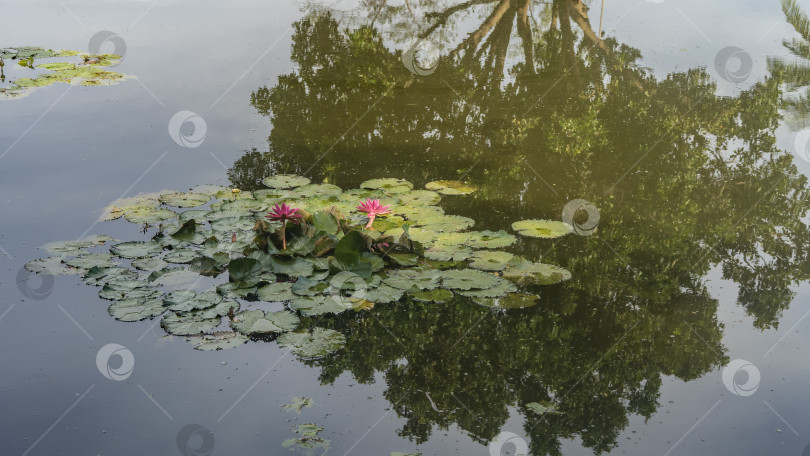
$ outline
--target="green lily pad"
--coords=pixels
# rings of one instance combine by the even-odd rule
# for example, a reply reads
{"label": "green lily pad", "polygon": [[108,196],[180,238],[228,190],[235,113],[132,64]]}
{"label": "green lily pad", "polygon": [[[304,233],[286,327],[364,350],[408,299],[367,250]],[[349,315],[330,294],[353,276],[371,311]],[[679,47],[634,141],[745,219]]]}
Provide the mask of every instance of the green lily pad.
{"label": "green lily pad", "polygon": [[120,321],[133,322],[155,317],[161,315],[167,310],[163,305],[163,300],[154,298],[127,298],[113,303],[109,306],[108,311],[111,316]]}
{"label": "green lily pad", "polygon": [[270,262],[274,273],[286,275],[291,277],[310,276],[314,271],[313,264],[301,258],[293,258],[273,257]]}
{"label": "green lily pad", "polygon": [[177,312],[191,312],[191,311],[208,309],[222,302],[223,298],[215,292],[209,291],[198,294],[191,290],[179,290],[168,293],[164,299],[164,304],[171,310]]}
{"label": "green lily pad", "polygon": [[291,289],[292,284],[288,282],[278,282],[265,285],[257,290],[258,298],[263,301],[272,302],[290,301],[296,297],[292,292]]}
{"label": "green lily pad", "polygon": [[87,269],[94,267],[113,267],[117,265],[112,260],[113,256],[108,254],[100,253],[95,254],[85,254],[65,261],[65,264],[76,268]]}
{"label": "green lily pad", "polygon": [[440,216],[431,216],[423,217],[415,221],[415,225],[424,228],[422,229],[440,232],[451,232],[464,230],[473,226],[474,224],[474,220],[470,218],[456,215],[442,215]]}
{"label": "green lily pad", "polygon": [[491,287],[483,289],[475,289],[459,291],[457,293],[464,296],[476,298],[497,298],[505,296],[510,293],[516,292],[517,288],[515,284],[501,277],[493,276],[497,283]]}
{"label": "green lily pad", "polygon": [[414,287],[421,290],[431,290],[437,288],[441,285],[441,280],[442,276],[440,272],[432,269],[405,269],[392,271],[387,277],[383,279],[384,283],[392,287],[404,290],[408,290]]}
{"label": "green lily pad", "polygon": [[149,257],[162,251],[162,247],[159,243],[152,241],[147,242],[137,241],[131,241],[114,245],[110,248],[111,253],[122,258],[131,259]]}
{"label": "green lily pad", "polygon": [[104,235],[92,235],[79,240],[51,242],[39,247],[50,254],[60,253],[69,254],[75,254],[86,248],[102,245],[108,241],[114,240],[112,237]]}
{"label": "green lily pad", "polygon": [[137,273],[128,269],[117,266],[115,267],[94,267],[89,269],[81,278],[89,285],[101,286],[114,279],[137,279],[138,275]]}
{"label": "green lily pad", "polygon": [[361,188],[371,190],[381,190],[388,194],[396,194],[408,192],[413,188],[413,184],[403,179],[389,178],[384,178],[380,179],[371,179],[363,182],[360,186]]}
{"label": "green lily pad", "polygon": [[421,302],[425,302],[442,303],[446,302],[452,299],[453,295],[452,291],[445,289],[441,288],[439,289],[429,290],[414,292],[410,294],[414,300]]}
{"label": "green lily pad", "polygon": [[463,269],[459,270],[447,270],[441,272],[442,285],[448,288],[462,290],[483,289],[492,288],[498,284],[498,277],[481,271],[470,269]]}
{"label": "green lily pad", "polygon": [[289,189],[303,186],[310,183],[310,179],[301,176],[286,174],[280,174],[263,179],[262,183],[268,187],[280,189]]}
{"label": "green lily pad", "polygon": [[64,275],[81,273],[83,269],[72,267],[67,265],[62,262],[62,258],[54,256],[42,259],[33,260],[24,265],[25,269],[34,273],[46,275]]}
{"label": "green lily pad", "polygon": [[157,289],[150,287],[148,283],[140,280],[124,279],[113,279],[105,283],[99,293],[99,298],[111,300],[119,300],[131,298],[152,298],[160,294]]}
{"label": "green lily pad", "polygon": [[332,184],[309,184],[296,188],[295,191],[303,198],[307,198],[318,197],[322,198],[340,195],[344,191],[339,187]]}
{"label": "green lily pad", "polygon": [[189,336],[198,334],[208,332],[221,324],[221,318],[200,318],[192,313],[187,315],[182,316],[172,312],[165,315],[161,321],[161,326],[170,334],[180,336]]}
{"label": "green lily pad", "polygon": [[253,310],[240,313],[236,315],[235,320],[230,322],[230,326],[235,330],[247,336],[275,333],[281,333],[294,330],[298,325],[300,321],[298,317],[293,313],[288,311],[268,312],[266,313],[261,310]]}
{"label": "green lily pad", "polygon": [[157,209],[146,207],[139,207],[128,210],[123,214],[125,219],[130,223],[143,224],[147,223],[150,224],[156,224],[164,221],[174,219],[178,214],[168,209]]}
{"label": "green lily pad", "polygon": [[181,193],[169,193],[161,195],[159,199],[162,203],[170,206],[182,208],[191,207],[197,207],[206,204],[210,199],[210,195],[198,193]]}
{"label": "green lily pad", "polygon": [[301,277],[291,286],[291,291],[295,294],[301,296],[312,296],[320,294],[329,289],[329,284],[323,282],[310,280],[305,277]]}
{"label": "green lily pad", "polygon": [[571,279],[571,274],[568,270],[554,265],[542,263],[535,263],[520,257],[514,257],[507,265],[503,272],[503,277],[512,281],[520,285],[549,285],[558,283]]}
{"label": "green lily pad", "polygon": [[186,249],[177,249],[167,253],[163,258],[165,262],[177,264],[184,264],[189,263],[193,260],[198,257],[198,253],[194,250]]}
{"label": "green lily pad", "polygon": [[303,316],[315,316],[327,314],[338,314],[353,308],[353,304],[350,299],[336,295],[330,295],[326,296],[306,296],[298,297],[292,300],[289,305],[290,309],[300,311]]}
{"label": "green lily pad", "polygon": [[366,291],[365,300],[375,303],[390,303],[398,301],[402,297],[405,292],[405,290],[392,287],[385,284],[382,284],[377,287]]}
{"label": "green lily pad", "polygon": [[487,271],[501,271],[506,267],[508,262],[515,256],[511,253],[500,251],[485,251],[477,251],[472,255],[470,267]]}
{"label": "green lily pad", "polygon": [[194,187],[189,190],[190,193],[192,193],[209,196],[210,197],[215,195],[220,192],[229,190],[229,188],[218,185],[202,184]]}
{"label": "green lily pad", "polygon": [[154,271],[162,269],[168,266],[168,263],[157,257],[146,257],[132,260],[131,265],[137,269],[145,271]]}
{"label": "green lily pad", "polygon": [[459,181],[447,180],[441,180],[430,182],[424,186],[429,190],[435,191],[444,195],[467,195],[477,190],[477,187],[470,184]]}
{"label": "green lily pad", "polygon": [[289,348],[298,356],[305,359],[312,359],[322,357],[339,350],[345,345],[346,341],[345,337],[340,333],[330,329],[316,328],[310,333],[286,333],[281,335],[277,340],[280,346],[285,348]]}
{"label": "green lily pad", "polygon": [[241,334],[230,331],[221,331],[213,334],[207,334],[199,336],[194,336],[188,337],[189,341],[195,344],[194,348],[203,351],[214,351],[238,347],[248,342],[249,338]]}
{"label": "green lily pad", "polygon": [[515,243],[517,238],[513,235],[509,234],[503,230],[496,232],[489,231],[471,232],[467,232],[468,240],[464,242],[469,246],[476,249],[485,248],[489,249],[496,248],[502,248],[510,246]]}
{"label": "green lily pad", "polygon": [[399,201],[398,205],[419,206],[429,206],[437,204],[441,201],[441,197],[437,192],[426,190],[415,190],[403,193],[396,195]]}
{"label": "green lily pad", "polygon": [[540,238],[555,238],[563,236],[573,232],[573,227],[565,222],[546,220],[523,220],[512,223],[512,229],[516,231],[521,235]]}
{"label": "green lily pad", "polygon": [[171,269],[167,270],[162,270],[153,272],[149,279],[156,285],[165,287],[171,289],[179,289],[188,288],[199,282],[200,278],[199,274],[183,269]]}

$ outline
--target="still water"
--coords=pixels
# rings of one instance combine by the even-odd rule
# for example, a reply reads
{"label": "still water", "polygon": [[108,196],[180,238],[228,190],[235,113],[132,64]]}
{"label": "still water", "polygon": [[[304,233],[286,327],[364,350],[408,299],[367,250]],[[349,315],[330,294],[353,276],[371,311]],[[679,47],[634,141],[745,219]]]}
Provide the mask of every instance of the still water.
{"label": "still water", "polygon": [[[332,455],[511,454],[526,447],[532,455],[629,454],[633,455],[810,454],[810,350],[807,176],[810,172],[804,132],[808,109],[799,97],[808,62],[794,57],[806,51],[778,1],[559,0],[298,2],[36,1],[4,5],[0,47],[28,46],[86,51],[99,31],[111,31],[101,50],[124,55],[114,70],[129,77],[111,86],[51,85],[0,103],[0,184],[2,192],[0,339],[0,453],[12,455],[89,454],[285,454],[295,425],[317,423]],[[327,357],[304,362],[272,343],[252,342],[232,350],[200,352],[178,337],[167,336],[154,319],[124,324],[107,315],[108,303],[72,275],[18,282],[23,264],[46,255],[36,247],[49,242],[103,233],[123,240],[144,240],[153,235],[123,221],[97,223],[104,207],[120,197],[209,183],[257,191],[264,177],[288,172],[350,189],[376,176],[404,178],[419,186],[438,179],[465,180],[480,187],[472,196],[443,198],[444,211],[476,219],[476,229],[499,230],[520,219],[559,219],[567,202],[584,198],[598,211],[576,219],[587,231],[555,240],[521,238],[513,250],[569,269],[573,279],[539,290],[540,304],[526,309],[495,310],[469,303],[429,304],[405,301],[323,319],[319,324],[346,335],[347,347]],[[100,349],[111,342],[127,348],[136,366],[126,379],[105,378],[95,362]],[[204,119],[196,131],[170,135],[170,119],[183,110]],[[4,83],[41,72],[6,61]],[[296,397],[311,397],[313,404],[297,413],[282,407]],[[526,407],[533,402],[552,404],[554,412],[537,414]],[[323,448],[292,448],[293,454],[323,454]]]}

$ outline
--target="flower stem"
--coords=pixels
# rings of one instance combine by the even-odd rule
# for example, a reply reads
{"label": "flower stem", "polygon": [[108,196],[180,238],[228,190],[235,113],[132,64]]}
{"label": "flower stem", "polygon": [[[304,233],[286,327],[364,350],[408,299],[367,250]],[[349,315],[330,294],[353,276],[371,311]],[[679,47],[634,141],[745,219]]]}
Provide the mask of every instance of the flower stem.
{"label": "flower stem", "polygon": [[373,230],[373,229],[372,225],[375,219],[375,215],[369,215],[369,220],[366,226],[365,227],[366,229],[370,229]]}
{"label": "flower stem", "polygon": [[282,222],[282,234],[283,250],[286,250],[286,220],[285,218]]}

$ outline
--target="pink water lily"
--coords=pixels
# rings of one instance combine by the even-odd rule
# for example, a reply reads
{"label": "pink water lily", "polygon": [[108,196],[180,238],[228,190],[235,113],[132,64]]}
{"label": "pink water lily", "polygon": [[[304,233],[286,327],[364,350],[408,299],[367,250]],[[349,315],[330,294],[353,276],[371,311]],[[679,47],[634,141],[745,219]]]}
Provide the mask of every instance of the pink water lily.
{"label": "pink water lily", "polygon": [[388,209],[392,206],[388,205],[383,206],[378,199],[368,199],[364,202],[361,202],[356,208],[358,211],[366,213],[369,218],[368,223],[365,228],[368,229],[373,229],[372,225],[377,215],[384,215],[392,212]]}
{"label": "pink water lily", "polygon": [[280,207],[277,203],[274,207],[272,211],[267,214],[267,218],[273,221],[282,221],[282,226],[281,231],[282,237],[283,249],[286,250],[286,223],[288,220],[297,224],[302,217],[302,215],[295,213],[300,209],[287,206],[284,202]]}

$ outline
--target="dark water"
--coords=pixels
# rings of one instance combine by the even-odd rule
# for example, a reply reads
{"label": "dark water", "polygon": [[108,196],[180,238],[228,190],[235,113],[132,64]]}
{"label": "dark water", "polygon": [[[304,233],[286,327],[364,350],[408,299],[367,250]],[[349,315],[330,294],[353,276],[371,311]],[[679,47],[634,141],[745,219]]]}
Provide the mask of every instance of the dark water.
{"label": "dark water", "polygon": [[[803,125],[801,109],[784,109],[786,74],[769,71],[768,59],[790,56],[781,41],[798,37],[777,2],[605,2],[604,40],[598,39],[600,2],[591,2],[588,20],[576,1],[543,2],[501,1],[332,4],[182,2],[28,3],[5,9],[0,47],[24,45],[83,50],[96,31],[112,30],[126,41],[125,60],[114,70],[136,77],[109,87],[53,85],[0,104],[0,184],[3,190],[0,353],[1,454],[177,454],[191,423],[209,430],[191,438],[191,448],[213,441],[213,454],[286,454],[291,425],[315,421],[331,444],[328,454],[385,455],[395,451],[434,454],[494,454],[486,446],[502,432],[511,432],[535,454],[807,454],[810,435],[808,300],[807,152],[795,148]],[[551,241],[522,238],[515,250],[568,268],[573,279],[542,290],[538,307],[498,312],[481,306],[404,303],[378,307],[362,315],[338,315],[321,323],[348,336],[348,347],[325,359],[302,362],[271,343],[250,343],[233,351],[198,352],[180,338],[166,336],[154,320],[128,324],[112,320],[96,290],[69,276],[14,286],[23,263],[46,255],[35,247],[50,241],[103,233],[125,240],[148,238],[125,221],[96,223],[103,207],[118,197],[213,182],[252,190],[273,173],[296,173],[349,188],[373,177],[404,177],[419,187],[435,179],[465,179],[481,187],[473,196],[444,198],[444,211],[474,218],[478,229],[499,229],[526,218],[558,219],[569,200],[586,199],[598,209],[600,220],[594,233]],[[124,382],[106,379],[96,366],[97,351],[110,342],[132,351],[136,369]],[[178,111],[193,111],[205,120],[207,134],[198,148],[174,143],[166,126]],[[298,415],[280,408],[295,396],[313,397],[315,404]],[[524,405],[541,401],[554,402],[559,413],[536,415]],[[426,36],[413,64],[406,52],[420,35]],[[10,79],[30,70],[6,64]]]}

